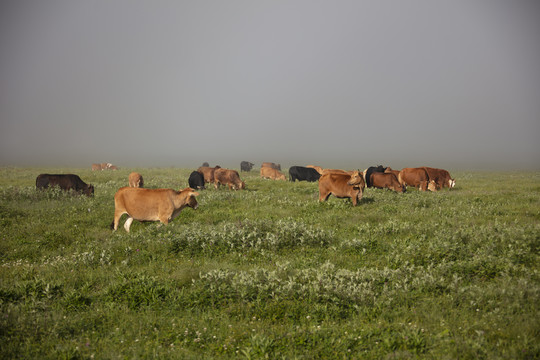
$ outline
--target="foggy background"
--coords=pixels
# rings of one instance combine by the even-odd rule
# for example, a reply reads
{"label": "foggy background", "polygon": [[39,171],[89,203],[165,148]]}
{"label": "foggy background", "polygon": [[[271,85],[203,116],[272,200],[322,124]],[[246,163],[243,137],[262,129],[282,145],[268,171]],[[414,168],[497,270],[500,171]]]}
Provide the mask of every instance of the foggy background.
{"label": "foggy background", "polygon": [[0,165],[89,167],[94,162],[110,162],[122,167],[198,167],[203,161],[237,169],[242,159],[259,165],[264,161],[279,162],[283,166],[315,164],[325,167],[360,168],[378,164],[395,167],[431,166],[452,169],[540,169],[540,6],[538,1],[504,0],[313,1],[309,0],[263,1],[143,1],[121,0],[71,1],[2,1],[0,7]]}

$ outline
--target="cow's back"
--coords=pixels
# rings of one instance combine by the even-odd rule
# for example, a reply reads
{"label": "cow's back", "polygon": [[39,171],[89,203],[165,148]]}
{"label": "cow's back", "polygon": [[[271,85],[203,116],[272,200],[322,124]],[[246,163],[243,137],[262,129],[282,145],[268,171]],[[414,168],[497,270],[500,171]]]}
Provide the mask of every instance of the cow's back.
{"label": "cow's back", "polygon": [[124,210],[132,217],[138,220],[143,220],[152,221],[158,220],[159,210],[164,208],[171,207],[172,209],[172,198],[175,193],[173,189],[150,189],[130,187],[121,187],[116,193],[114,197],[115,203],[115,208],[118,210]]}

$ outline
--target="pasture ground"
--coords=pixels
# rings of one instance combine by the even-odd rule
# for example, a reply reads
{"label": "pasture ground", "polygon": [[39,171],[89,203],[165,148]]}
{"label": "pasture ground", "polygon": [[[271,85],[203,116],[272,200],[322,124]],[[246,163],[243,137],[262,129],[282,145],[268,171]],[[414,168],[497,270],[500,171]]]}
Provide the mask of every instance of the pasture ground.
{"label": "pasture ground", "polygon": [[[201,190],[199,210],[186,209],[169,226],[134,222],[128,235],[121,226],[114,234],[109,228],[114,212],[113,195],[119,187],[127,185],[128,173],[134,170],[142,173],[146,187],[185,188],[191,169],[162,168],[93,172],[88,169],[0,168],[0,358],[71,359],[159,358],[164,359],[236,358],[333,359],[540,359],[540,331],[539,310],[540,172],[451,172],[457,180],[456,188],[429,194],[411,190],[404,194],[368,189],[358,207],[352,207],[348,200],[331,197],[327,203],[318,203],[317,183],[292,183],[258,179],[258,168],[241,175],[249,188],[235,192],[225,188]],[[57,191],[35,191],[35,176],[42,173],[74,173],[95,186],[95,198],[75,196]]]}

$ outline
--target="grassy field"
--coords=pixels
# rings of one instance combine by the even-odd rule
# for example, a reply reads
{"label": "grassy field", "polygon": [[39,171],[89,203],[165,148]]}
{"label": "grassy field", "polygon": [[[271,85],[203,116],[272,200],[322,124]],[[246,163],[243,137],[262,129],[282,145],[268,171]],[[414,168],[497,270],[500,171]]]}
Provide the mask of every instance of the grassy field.
{"label": "grassy field", "polygon": [[[203,358],[336,359],[540,359],[539,275],[540,211],[540,172],[451,172],[458,182],[455,189],[430,194],[411,190],[404,194],[368,189],[358,207],[352,207],[350,201],[331,197],[327,203],[318,203],[317,183],[280,182],[258,179],[258,169],[241,175],[249,188],[235,192],[225,188],[201,190],[198,210],[186,209],[169,225],[134,222],[128,235],[121,226],[115,233],[110,230],[114,209],[113,195],[119,187],[127,185],[128,172],[135,170],[143,175],[146,187],[185,188],[191,169],[122,169],[115,172],[92,172],[88,169],[0,168],[0,358],[39,359],[131,359],[144,358],[199,359]],[[75,173],[96,187],[93,199],[55,191],[35,191],[35,177],[40,173]]]}

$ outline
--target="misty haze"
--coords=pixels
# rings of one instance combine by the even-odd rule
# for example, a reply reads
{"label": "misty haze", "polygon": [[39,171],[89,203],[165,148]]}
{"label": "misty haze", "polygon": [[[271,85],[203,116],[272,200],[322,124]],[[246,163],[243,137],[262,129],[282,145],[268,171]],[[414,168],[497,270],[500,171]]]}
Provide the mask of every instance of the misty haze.
{"label": "misty haze", "polygon": [[239,1],[189,2],[101,1],[85,2],[46,1],[4,1],[0,7],[0,165],[89,167],[93,162],[111,162],[121,167],[195,167],[204,162],[237,168],[243,159],[259,165],[264,161],[278,162],[285,166],[315,164],[325,167],[362,168],[378,164],[399,168],[409,166],[432,166],[453,169],[540,169],[540,80],[539,3],[534,1],[417,1],[397,2],[343,1]]}

